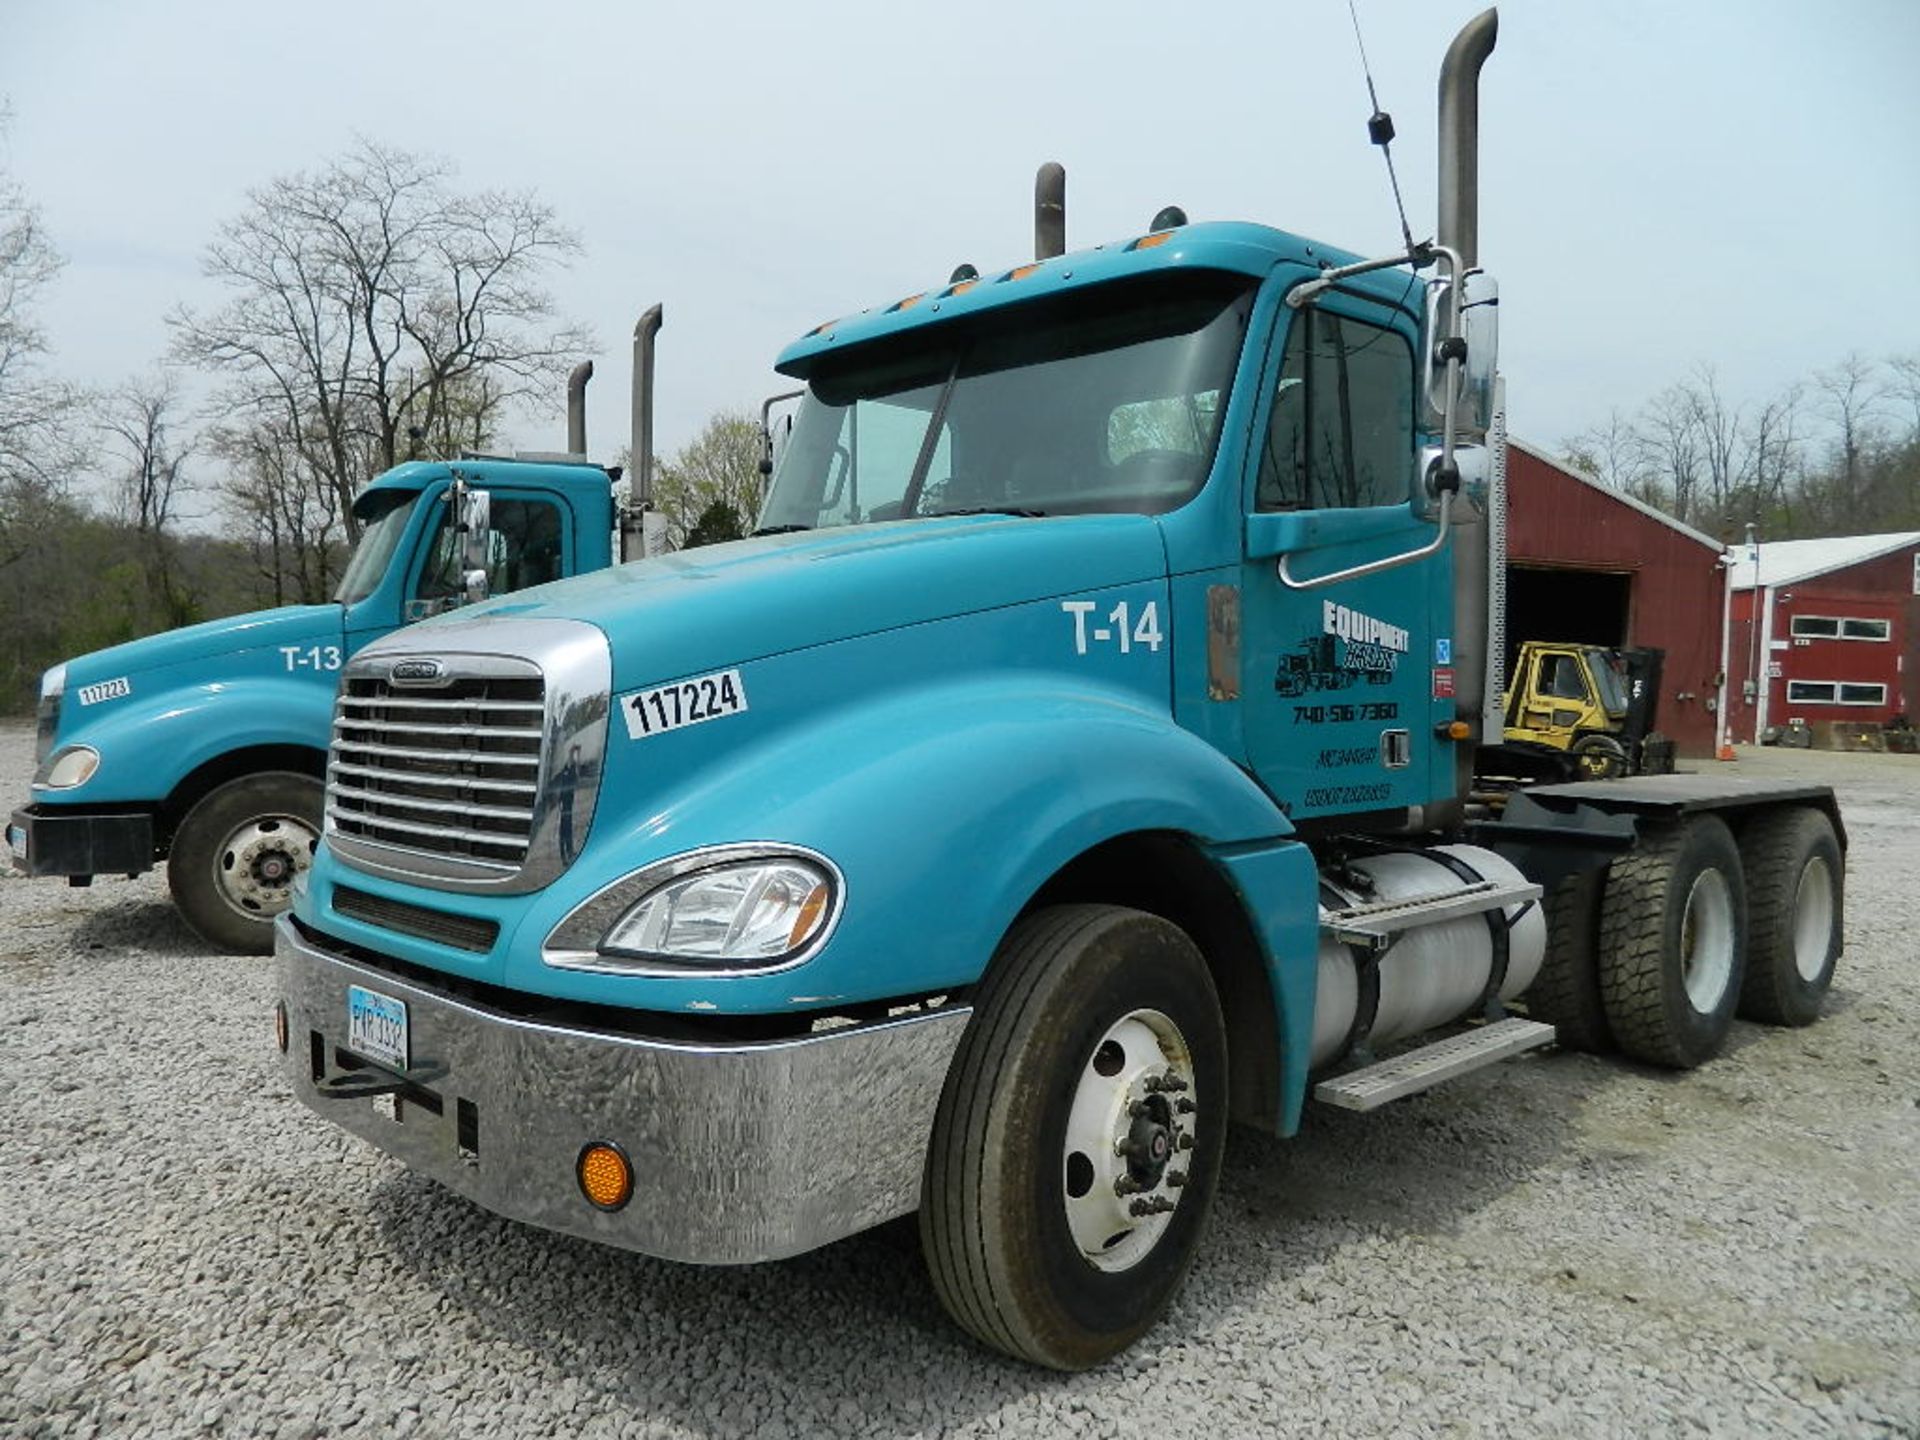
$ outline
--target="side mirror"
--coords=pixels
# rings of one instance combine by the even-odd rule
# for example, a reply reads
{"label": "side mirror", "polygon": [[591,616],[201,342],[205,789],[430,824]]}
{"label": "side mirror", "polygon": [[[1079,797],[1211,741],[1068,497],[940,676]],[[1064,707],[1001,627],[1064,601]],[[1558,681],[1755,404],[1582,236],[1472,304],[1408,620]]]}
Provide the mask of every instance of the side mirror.
{"label": "side mirror", "polygon": [[449,503],[455,527],[460,537],[462,592],[466,603],[476,603],[487,598],[490,525],[490,492],[470,486],[464,478],[456,476],[449,493]]}
{"label": "side mirror", "polygon": [[[1457,434],[1465,440],[1483,439],[1493,420],[1494,384],[1498,368],[1498,282],[1481,270],[1468,271],[1462,293],[1461,325],[1467,347],[1460,388],[1460,406],[1456,421]],[[1452,281],[1440,277],[1428,283],[1426,298],[1423,391],[1426,397],[1425,429],[1438,433],[1444,424],[1446,366],[1439,358],[1440,344],[1448,338],[1446,322],[1448,293]]]}

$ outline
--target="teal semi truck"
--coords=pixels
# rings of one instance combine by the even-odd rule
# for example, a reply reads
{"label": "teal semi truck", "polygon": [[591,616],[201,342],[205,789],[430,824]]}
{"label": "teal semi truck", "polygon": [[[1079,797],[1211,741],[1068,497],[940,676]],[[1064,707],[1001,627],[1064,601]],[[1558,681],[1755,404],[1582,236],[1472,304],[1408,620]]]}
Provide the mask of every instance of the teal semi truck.
{"label": "teal semi truck", "polygon": [[[321,832],[322,790],[339,672],[361,648],[401,626],[497,594],[599,569],[645,545],[645,466],[631,488],[642,498],[622,504],[619,473],[586,462],[584,404],[592,362],[582,362],[569,382],[569,454],[517,459],[483,457],[403,464],[373,480],[353,501],[361,535],[331,601],[230,617],[155,635],[66,661],[42,676],[32,800],[12,813],[7,835],[16,870],[85,885],[96,875],[138,874],[165,860],[171,892],[183,916],[207,941],[233,952],[270,953],[273,920],[288,904],[293,882],[308,866]],[[650,442],[653,347],[662,312],[654,306],[636,328],[635,431]]]}
{"label": "teal semi truck", "polygon": [[[331,754],[325,841],[277,935],[275,1034],[294,1093],[323,1116],[502,1216],[675,1261],[733,1265],[790,1256],[917,1210],[927,1270],[953,1319],[988,1346],[1059,1369],[1096,1365],[1145,1333],[1183,1281],[1207,1222],[1230,1120],[1293,1135],[1310,1101],[1362,1110],[1556,1038],[1686,1068],[1716,1054],[1736,1014],[1800,1024],[1817,1015],[1841,945],[1842,832],[1831,793],[1687,775],[1539,787],[1493,808],[1471,789],[1476,738],[1498,738],[1502,426],[1487,282],[1473,277],[1476,80],[1496,30],[1489,11],[1457,38],[1441,75],[1442,212],[1437,241],[1372,262],[1269,227],[1161,216],[1148,232],[1065,254],[1061,200],[1043,171],[1037,256],[818,326],[777,361],[805,389],[752,538],[528,591],[395,633],[344,666]],[[1361,674],[1355,685],[1298,683],[1289,655]]]}

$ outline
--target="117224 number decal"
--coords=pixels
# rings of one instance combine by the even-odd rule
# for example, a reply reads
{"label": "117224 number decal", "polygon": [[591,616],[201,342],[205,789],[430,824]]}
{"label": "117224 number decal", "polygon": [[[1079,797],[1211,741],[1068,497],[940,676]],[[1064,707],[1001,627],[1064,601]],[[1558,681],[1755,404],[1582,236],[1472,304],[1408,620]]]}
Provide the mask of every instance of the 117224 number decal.
{"label": "117224 number decal", "polygon": [[669,730],[745,712],[749,707],[740,673],[737,668],[634,693],[621,703],[630,739],[639,740]]}

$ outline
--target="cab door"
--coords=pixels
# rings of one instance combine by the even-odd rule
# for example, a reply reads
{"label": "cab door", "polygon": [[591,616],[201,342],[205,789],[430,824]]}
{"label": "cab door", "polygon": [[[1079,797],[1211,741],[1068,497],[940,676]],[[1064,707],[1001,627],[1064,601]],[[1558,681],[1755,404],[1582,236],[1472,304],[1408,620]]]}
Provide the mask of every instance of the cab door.
{"label": "cab door", "polygon": [[1356,578],[1324,580],[1338,571],[1419,551],[1438,535],[1416,474],[1416,322],[1399,310],[1333,291],[1297,311],[1284,309],[1253,451],[1257,456],[1245,487],[1246,518],[1243,569],[1242,719],[1249,766],[1276,801],[1295,820],[1393,810],[1425,803],[1452,785],[1451,753],[1436,767],[1434,725],[1451,718],[1450,559],[1444,544],[1422,558]]}

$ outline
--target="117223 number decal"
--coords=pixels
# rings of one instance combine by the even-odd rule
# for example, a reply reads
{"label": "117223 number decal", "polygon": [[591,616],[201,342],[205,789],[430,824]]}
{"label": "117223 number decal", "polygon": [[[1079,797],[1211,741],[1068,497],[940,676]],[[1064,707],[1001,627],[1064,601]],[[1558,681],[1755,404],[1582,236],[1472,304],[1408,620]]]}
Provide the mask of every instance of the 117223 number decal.
{"label": "117223 number decal", "polygon": [[748,705],[743,681],[737,668],[638,692],[622,701],[622,710],[630,737],[637,741],[669,730],[745,712]]}

